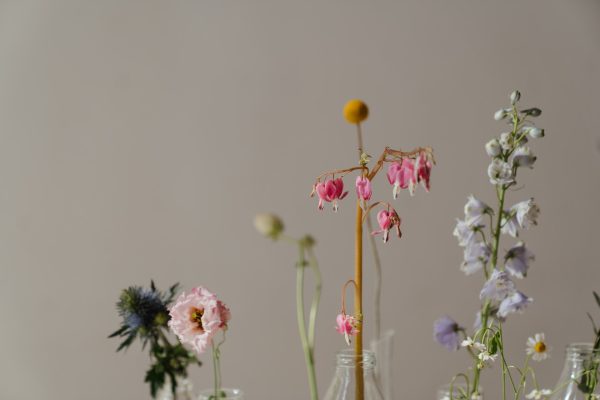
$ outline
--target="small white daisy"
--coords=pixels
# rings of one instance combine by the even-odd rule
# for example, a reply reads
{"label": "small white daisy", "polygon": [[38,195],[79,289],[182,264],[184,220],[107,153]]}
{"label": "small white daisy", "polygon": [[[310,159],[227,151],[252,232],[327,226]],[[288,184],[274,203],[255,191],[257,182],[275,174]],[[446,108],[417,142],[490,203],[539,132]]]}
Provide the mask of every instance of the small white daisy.
{"label": "small white daisy", "polygon": [[479,342],[475,342],[471,337],[468,337],[460,343],[462,347],[466,347],[473,348],[481,352],[486,350],[487,349],[485,345]]}
{"label": "small white daisy", "polygon": [[544,333],[537,333],[532,337],[528,338],[527,343],[526,353],[531,356],[532,359],[536,361],[542,361],[549,357],[549,351],[551,350],[547,345],[545,341],[545,337]]}
{"label": "small white daisy", "polygon": [[482,362],[493,361],[491,362],[495,361],[498,356],[497,354],[491,354],[487,351],[483,350],[485,351],[480,352],[478,356],[478,357]]}
{"label": "small white daisy", "polygon": [[546,398],[552,394],[552,390],[547,389],[543,389],[539,390],[533,389],[530,393],[526,395],[526,398],[532,400],[541,400],[545,398]]}

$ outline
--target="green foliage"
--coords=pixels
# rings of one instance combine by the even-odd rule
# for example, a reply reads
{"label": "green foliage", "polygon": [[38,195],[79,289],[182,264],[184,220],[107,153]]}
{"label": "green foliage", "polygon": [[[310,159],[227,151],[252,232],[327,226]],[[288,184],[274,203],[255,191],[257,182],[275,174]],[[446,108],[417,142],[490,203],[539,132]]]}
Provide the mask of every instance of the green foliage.
{"label": "green foliage", "polygon": [[[592,322],[595,337],[592,355],[591,354],[590,359],[584,361],[585,371],[578,385],[579,390],[587,395],[590,395],[594,393],[599,381],[598,371],[599,373],[600,362],[599,358],[600,354],[600,331],[589,313],[587,314]],[[600,307],[600,296],[595,292],[593,292],[594,297],[598,306]]]}
{"label": "green foliage", "polygon": [[143,380],[150,385],[151,394],[154,399],[158,391],[168,382],[171,386],[171,390],[175,393],[177,385],[177,377],[187,377],[187,368],[193,364],[202,365],[194,354],[185,349],[180,343],[171,344],[167,338],[169,317],[168,306],[172,303],[179,288],[179,284],[174,284],[165,292],[159,291],[151,280],[150,289],[137,286],[132,286],[123,290],[117,303],[118,314],[123,318],[120,328],[111,334],[109,338],[119,337],[123,339],[117,348],[117,352],[128,349],[138,337],[141,342],[143,350],[150,343],[149,355],[152,363]]}

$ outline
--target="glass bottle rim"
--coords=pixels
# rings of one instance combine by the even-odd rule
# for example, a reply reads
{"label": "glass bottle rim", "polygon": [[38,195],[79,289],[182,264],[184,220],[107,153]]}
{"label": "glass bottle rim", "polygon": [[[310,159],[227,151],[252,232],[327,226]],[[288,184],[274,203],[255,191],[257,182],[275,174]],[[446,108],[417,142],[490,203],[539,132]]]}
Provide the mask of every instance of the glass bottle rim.
{"label": "glass bottle rim", "polygon": [[336,356],[337,362],[337,367],[356,367],[357,361],[365,368],[373,368],[375,364],[375,356],[373,351],[367,350],[363,350],[362,357],[356,355],[353,349],[345,349],[337,352]]}
{"label": "glass bottle rim", "polygon": [[[577,359],[591,356],[594,352],[593,343],[589,342],[575,342],[567,345],[566,350],[567,357],[571,359]],[[595,355],[600,355],[597,350]]]}

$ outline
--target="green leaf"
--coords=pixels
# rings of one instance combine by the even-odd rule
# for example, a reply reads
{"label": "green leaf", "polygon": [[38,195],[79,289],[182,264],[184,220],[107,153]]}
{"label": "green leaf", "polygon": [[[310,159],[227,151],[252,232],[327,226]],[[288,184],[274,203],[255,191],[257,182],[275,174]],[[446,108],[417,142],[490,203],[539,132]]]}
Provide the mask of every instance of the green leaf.
{"label": "green leaf", "polygon": [[596,325],[594,320],[590,313],[586,313],[592,324],[593,328],[595,334],[598,335],[599,332]]}
{"label": "green leaf", "polygon": [[122,342],[116,351],[118,352],[123,349],[129,347],[135,339],[136,335],[135,331],[128,336],[126,340]]}
{"label": "green leaf", "polygon": [[154,282],[151,278],[151,290],[154,292],[156,292],[156,287]]}
{"label": "green leaf", "polygon": [[600,297],[594,290],[593,294],[598,305],[600,308]]}
{"label": "green leaf", "polygon": [[125,325],[107,337],[109,338],[113,338],[113,337],[122,335],[128,328],[128,326]]}

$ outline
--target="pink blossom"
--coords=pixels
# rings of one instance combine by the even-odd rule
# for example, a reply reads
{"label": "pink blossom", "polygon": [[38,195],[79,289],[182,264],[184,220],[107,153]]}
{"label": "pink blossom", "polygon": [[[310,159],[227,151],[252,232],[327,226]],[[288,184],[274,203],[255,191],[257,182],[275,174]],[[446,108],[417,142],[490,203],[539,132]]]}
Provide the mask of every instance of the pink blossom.
{"label": "pink blossom", "polygon": [[415,174],[415,165],[414,161],[408,158],[404,158],[399,162],[395,162],[391,163],[387,172],[388,181],[394,186],[393,193],[394,198],[398,197],[399,190],[408,188],[412,196],[417,182],[417,177]]}
{"label": "pink blossom", "polygon": [[358,324],[355,317],[342,313],[337,316],[336,321],[336,331],[339,333],[344,335],[347,344],[350,345],[350,336],[354,336],[358,333],[357,326]]}
{"label": "pink blossom", "polygon": [[372,195],[371,182],[367,177],[357,176],[356,183],[356,190],[358,198],[362,200],[369,201]]}
{"label": "pink blossom", "polygon": [[202,287],[193,288],[190,294],[182,293],[178,298],[175,304],[170,310],[170,316],[169,327],[176,335],[182,343],[190,345],[197,354],[202,354],[208,346],[212,344],[212,339],[219,330],[226,330],[228,322],[231,318],[231,313],[225,304],[218,300],[215,294]]}
{"label": "pink blossom", "polygon": [[421,182],[426,191],[430,191],[430,175],[432,167],[432,163],[429,159],[426,154],[422,152],[417,158],[415,163],[416,165],[416,169],[415,174],[417,182]]}
{"label": "pink blossom", "polygon": [[341,178],[336,179],[326,180],[325,183],[320,182],[316,185],[315,189],[317,194],[319,198],[319,203],[318,207],[321,211],[323,208],[323,201],[329,202],[333,202],[333,210],[337,212],[338,206],[337,201],[342,199],[349,193],[343,191],[344,186],[343,181]]}
{"label": "pink blossom", "polygon": [[378,211],[377,218],[380,228],[380,230],[372,232],[372,235],[383,233],[383,239],[384,243],[388,241],[389,237],[389,233],[391,229],[395,228],[397,233],[398,237],[401,237],[400,224],[401,221],[396,211],[392,209],[391,211],[385,210]]}

